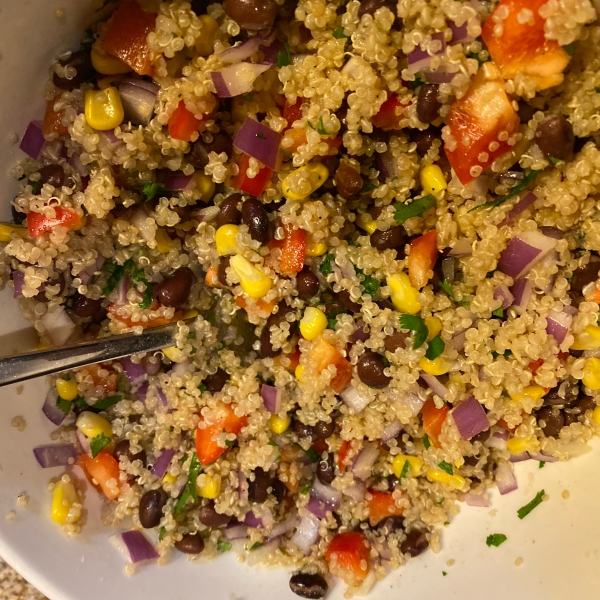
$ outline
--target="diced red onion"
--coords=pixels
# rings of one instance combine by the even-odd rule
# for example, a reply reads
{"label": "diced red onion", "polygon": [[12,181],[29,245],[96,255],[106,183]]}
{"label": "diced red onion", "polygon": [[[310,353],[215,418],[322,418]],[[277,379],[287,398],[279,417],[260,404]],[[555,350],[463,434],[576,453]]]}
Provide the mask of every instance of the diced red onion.
{"label": "diced red onion", "polygon": [[224,68],[218,71],[214,71],[210,73],[218,97],[223,98],[233,97],[247,93],[252,91],[254,82],[257,77],[272,66],[269,64],[254,64],[242,62]]}
{"label": "diced red onion", "polygon": [[158,90],[157,85],[155,92],[150,91],[146,88],[133,84],[132,80],[126,80],[119,85],[118,90],[123,106],[126,121],[130,121],[133,125],[142,126],[147,126],[153,117],[155,108]]}
{"label": "diced red onion", "polygon": [[511,463],[507,462],[500,463],[496,470],[495,478],[498,489],[501,495],[505,495],[519,488],[518,487],[513,468]]}
{"label": "diced red onion", "polygon": [[42,133],[42,124],[36,120],[29,123],[27,128],[20,144],[20,149],[33,159],[38,160],[41,154],[41,152],[45,144],[45,140]]}
{"label": "diced red onion", "polygon": [[61,425],[67,415],[57,407],[57,401],[58,397],[56,388],[52,385],[46,396],[42,409],[43,414],[47,417],[50,422],[57,426]]}
{"label": "diced red onion", "polygon": [[355,269],[351,262],[348,259],[343,267],[342,267],[332,260],[332,267],[333,271],[336,275],[339,280],[346,279],[351,279],[355,277],[356,273]]}
{"label": "diced red onion", "polygon": [[219,59],[224,63],[232,64],[233,63],[238,63],[250,57],[263,47],[266,49],[270,46],[275,39],[275,34],[273,33],[268,37],[266,38],[259,36],[254,37],[242,43],[229,48],[218,55]]}
{"label": "diced red onion", "polygon": [[13,298],[22,298],[23,294],[22,290],[24,285],[24,273],[18,270],[12,271],[12,278],[14,286],[13,293]]}
{"label": "diced red onion", "polygon": [[238,523],[231,523],[225,528],[224,534],[227,539],[231,541],[233,540],[246,538],[248,535],[248,529],[245,525]]}
{"label": "diced red onion", "polygon": [[547,237],[537,231],[528,231],[520,233],[510,240],[506,248],[502,251],[498,264],[498,269],[514,279],[517,279],[527,274],[531,268],[555,248],[556,240]]}
{"label": "diced red onion", "polygon": [[294,513],[290,515],[283,521],[275,523],[271,530],[269,537],[273,538],[282,536],[291,531],[297,526],[298,522],[298,515]]}
{"label": "diced red onion", "polygon": [[570,305],[564,305],[563,310],[563,312],[567,314],[567,315],[574,316],[578,313],[578,308],[574,306]]}
{"label": "diced red onion", "polygon": [[153,561],[159,558],[159,554],[142,533],[136,530],[123,532],[113,536],[110,539],[111,544],[120,551],[124,558],[133,564]]}
{"label": "diced red onion", "polygon": [[486,414],[482,406],[477,399],[472,396],[462,402],[452,410],[452,415],[462,439],[468,440],[480,433],[489,429],[490,424]]}
{"label": "diced red onion", "polygon": [[500,284],[495,288],[493,296],[495,300],[501,299],[501,304],[502,308],[506,309],[513,305],[514,300],[514,296],[505,284]]}
{"label": "diced red onion", "polygon": [[533,286],[529,280],[525,278],[521,278],[516,280],[510,291],[514,296],[514,302],[513,307],[518,313],[522,314],[526,311],[533,292]]}
{"label": "diced red onion", "polygon": [[558,345],[562,344],[569,331],[573,317],[565,312],[560,312],[552,310],[546,319],[546,332],[550,335],[554,337]]}
{"label": "diced red onion", "polygon": [[244,520],[244,524],[250,527],[257,528],[264,526],[263,519],[257,516],[253,511],[249,511],[245,516]]}
{"label": "diced red onion", "polygon": [[452,283],[455,278],[455,274],[456,262],[453,257],[448,257],[443,259],[441,264],[442,266],[442,270],[444,281]]}
{"label": "diced red onion", "polygon": [[521,452],[523,453],[515,454],[511,454],[510,458],[509,459],[511,463],[516,463],[526,461],[530,459],[530,455],[526,452]]}
{"label": "diced red onion", "polygon": [[85,177],[90,175],[90,170],[89,166],[82,163],[80,155],[74,152],[69,161],[69,163],[77,172],[80,176]]}
{"label": "diced red onion", "polygon": [[425,399],[420,397],[418,394],[408,392],[404,395],[401,401],[404,405],[411,409],[412,415],[413,417],[419,414],[422,407],[425,402]]}
{"label": "diced red onion", "polygon": [[272,414],[278,414],[281,410],[281,404],[282,394],[281,390],[271,385],[263,384],[261,387],[261,396],[266,410]]}
{"label": "diced red onion", "polygon": [[320,519],[311,513],[303,517],[300,522],[296,531],[292,537],[291,540],[299,549],[303,551],[305,555],[309,554],[319,538],[319,534],[318,531],[320,523]]}
{"label": "diced red onion", "polygon": [[52,344],[59,347],[64,345],[71,336],[75,330],[76,326],[67,314],[63,306],[59,306],[48,310],[40,319],[41,323],[44,325],[45,331]]}
{"label": "diced red onion", "polygon": [[466,333],[467,329],[462,331],[454,334],[451,341],[453,347],[457,352],[461,352],[464,350],[464,346],[466,342]]}
{"label": "diced red onion", "polygon": [[50,468],[60,466],[66,466],[74,464],[77,458],[77,453],[73,444],[56,444],[50,445],[39,446],[33,449],[34,456],[39,464],[42,468]]}
{"label": "diced red onion", "polygon": [[466,238],[459,238],[456,242],[447,255],[456,257],[472,255],[473,240]]}
{"label": "diced red onion", "polygon": [[146,379],[146,373],[142,365],[138,363],[137,364],[132,361],[130,357],[124,357],[121,361],[123,368],[123,372],[127,378],[131,385],[135,385]]}
{"label": "diced red onion", "polygon": [[116,290],[117,294],[117,298],[114,304],[117,306],[123,306],[128,303],[127,294],[129,287],[129,274],[125,273],[122,278],[118,282]]}
{"label": "diced red onion", "polygon": [[421,372],[420,376],[427,384],[434,394],[438,395],[440,398],[444,399],[449,392],[447,388],[433,375]]}
{"label": "diced red onion", "polygon": [[402,428],[402,423],[398,420],[400,419],[396,419],[384,427],[381,437],[381,441],[386,442],[396,437],[400,432]]}
{"label": "diced red onion", "polygon": [[251,567],[267,560],[269,556],[277,551],[281,544],[281,540],[278,538],[274,538],[259,547],[254,549],[246,555],[246,564]]}
{"label": "diced red onion", "polygon": [[554,239],[559,240],[563,238],[563,233],[558,229],[554,227],[547,226],[543,226],[539,228],[539,229],[542,234],[546,236]]}
{"label": "diced red onion", "polygon": [[130,224],[137,228],[141,236],[147,241],[154,239],[156,227],[154,221],[148,217],[148,214],[141,208],[140,208],[134,212],[130,218]]}
{"label": "diced red onion", "polygon": [[325,503],[329,504],[336,508],[340,505],[342,494],[340,491],[328,485],[323,484],[318,478],[315,478],[311,490],[311,495]]}
{"label": "diced red onion", "polygon": [[116,136],[112,130],[109,130],[101,132],[103,136],[107,139],[109,143],[113,146],[123,143],[123,141]]}
{"label": "diced red onion", "polygon": [[390,561],[392,557],[391,551],[387,542],[379,543],[377,540],[374,545],[374,546],[380,558],[385,561]]}
{"label": "diced red onion", "polygon": [[164,183],[164,187],[171,190],[191,190],[196,186],[196,182],[192,175],[185,175],[180,171],[176,171],[178,172],[171,173],[165,178]]}
{"label": "diced red onion", "polygon": [[91,448],[90,441],[81,430],[77,429],[76,434],[77,440],[83,452],[89,456],[91,456]]}
{"label": "diced red onion", "polygon": [[507,446],[508,437],[508,433],[504,431],[502,432],[496,431],[485,441],[484,445],[487,447],[492,448],[499,450],[506,450]]}
{"label": "diced red onion", "polygon": [[488,381],[491,379],[485,370],[485,367],[482,365],[480,365],[478,371],[478,376],[481,381]]}
{"label": "diced red onion", "polygon": [[355,476],[362,480],[366,480],[371,474],[373,466],[379,456],[379,452],[377,444],[370,442],[366,442],[361,450],[355,459],[352,467],[352,471]]}
{"label": "diced red onion", "polygon": [[[430,65],[432,56],[426,51],[422,50],[420,46],[417,45],[413,51],[408,56],[408,69],[410,73],[415,74],[420,71],[427,69]],[[446,43],[444,35],[442,32],[432,34],[431,39],[434,40],[438,40],[442,42],[442,48],[434,55],[441,55],[445,53],[446,49]]]}
{"label": "diced red onion", "polygon": [[558,457],[553,456],[546,453],[543,450],[535,454],[529,453],[530,459],[540,462],[544,462],[553,463],[559,461]]}
{"label": "diced red onion", "polygon": [[423,78],[427,83],[436,84],[446,84],[451,82],[456,74],[457,73],[451,73],[441,68],[435,71],[431,71],[427,70],[422,72]]}
{"label": "diced red onion", "polygon": [[350,342],[354,343],[358,341],[363,341],[363,342],[368,340],[370,336],[370,332],[368,326],[361,322],[357,323],[357,327],[355,331],[351,334],[350,338]]}
{"label": "diced red onion", "polygon": [[467,505],[477,507],[490,507],[489,497],[485,494],[481,494],[469,492],[463,495],[462,499]]}
{"label": "diced red onion", "polygon": [[359,393],[353,385],[349,385],[339,394],[344,403],[356,414],[360,413],[370,402],[371,398],[367,395],[363,396]]}
{"label": "diced red onion", "polygon": [[138,400],[144,404],[146,403],[147,395],[149,387],[149,383],[147,381],[141,384],[136,393]]}
{"label": "diced red onion", "polygon": [[163,406],[164,407],[168,406],[169,402],[164,391],[161,387],[157,387],[157,396],[160,402]]}
{"label": "diced red onion", "polygon": [[343,494],[353,499],[358,502],[363,501],[366,491],[366,486],[364,482],[359,479],[355,479],[353,484],[347,487],[343,490]]}
{"label": "diced red onion", "polygon": [[518,215],[526,210],[536,202],[537,196],[532,192],[527,192],[511,209],[506,215],[501,225],[510,224]]}
{"label": "diced red onion", "polygon": [[81,280],[82,284],[87,285],[95,274],[101,270],[104,263],[106,259],[102,256],[99,256],[94,264],[88,267],[84,270],[75,275]]}
{"label": "diced red onion", "polygon": [[248,116],[239,130],[235,138],[233,143],[236,148],[242,152],[254,158],[267,167],[275,171],[278,167],[278,156],[281,140],[283,136],[252,118]]}
{"label": "diced red onion", "polygon": [[376,164],[377,168],[384,179],[394,178],[397,174],[397,161],[395,157],[388,151],[376,154]]}
{"label": "diced red onion", "polygon": [[221,209],[217,206],[210,206],[205,208],[198,211],[196,217],[200,223],[205,222],[209,222],[215,219],[219,213]]}
{"label": "diced red onion", "polygon": [[166,473],[171,462],[176,452],[174,449],[164,449],[154,463],[152,467],[151,471],[157,478],[162,479]]}
{"label": "diced red onion", "polygon": [[327,512],[331,512],[335,509],[333,506],[321,501],[315,497],[311,496],[306,506],[307,510],[313,514],[320,519],[327,517]]}

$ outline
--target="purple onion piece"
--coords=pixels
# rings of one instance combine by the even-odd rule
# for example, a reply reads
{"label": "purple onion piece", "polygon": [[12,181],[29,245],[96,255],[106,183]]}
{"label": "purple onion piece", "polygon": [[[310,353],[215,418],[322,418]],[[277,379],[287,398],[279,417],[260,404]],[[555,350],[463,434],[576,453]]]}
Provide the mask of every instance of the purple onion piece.
{"label": "purple onion piece", "polygon": [[318,478],[315,477],[310,494],[319,500],[336,508],[341,504],[342,493],[338,490],[328,485],[326,485],[319,481]]}
{"label": "purple onion piece", "polygon": [[23,292],[22,292],[24,285],[24,273],[18,270],[12,271],[12,278],[14,286],[13,293],[13,298],[23,298]]}
{"label": "purple onion piece", "polygon": [[362,396],[353,385],[349,385],[339,394],[345,404],[356,414],[360,413],[369,403],[372,399],[367,395]]}
{"label": "purple onion piece", "polygon": [[[270,68],[272,64],[262,64],[238,63],[210,73],[218,97],[223,98],[233,97],[250,92],[253,88],[254,80],[262,73]],[[252,77],[248,77],[251,73]]]}
{"label": "purple onion piece", "polygon": [[47,394],[42,409],[43,414],[47,417],[50,422],[57,426],[61,425],[67,415],[57,406],[57,402],[58,396],[54,385]]}
{"label": "purple onion piece", "polygon": [[41,154],[41,152],[45,144],[45,140],[42,133],[42,123],[35,121],[29,123],[27,128],[20,144],[20,149],[33,159],[38,160]]}
{"label": "purple onion piece", "polygon": [[130,121],[134,125],[143,126],[147,126],[150,122],[154,114],[157,96],[157,92],[153,92],[143,87],[126,83],[120,83],[118,90],[123,106],[126,121]]}
{"label": "purple onion piece", "polygon": [[467,505],[477,507],[490,507],[489,497],[485,494],[479,494],[470,492],[464,495],[462,499]]}
{"label": "purple onion piece", "polygon": [[311,552],[312,548],[319,538],[318,528],[319,530],[320,519],[313,514],[309,514],[302,518],[298,527],[291,540],[299,549],[303,551],[305,555]]}
{"label": "purple onion piece", "polygon": [[254,158],[272,170],[276,170],[278,165],[278,156],[281,140],[283,136],[279,133],[263,125],[252,118],[248,117],[239,130],[235,138],[233,143],[236,148],[242,152]]}
{"label": "purple onion piece", "polygon": [[361,450],[355,459],[352,467],[352,471],[355,476],[364,481],[371,475],[372,468],[379,455],[377,444],[370,442],[366,442]]}
{"label": "purple onion piece", "polygon": [[115,535],[110,538],[110,542],[115,548],[119,550],[126,560],[133,564],[154,561],[159,558],[159,554],[142,533],[136,530],[132,530]]}
{"label": "purple onion piece", "polygon": [[164,449],[156,460],[151,470],[154,475],[160,479],[162,479],[166,473],[174,455],[176,453],[174,449]]}
{"label": "purple onion piece", "polygon": [[529,192],[520,198],[520,199],[511,209],[506,215],[504,220],[501,225],[509,224],[520,214],[526,210],[536,202],[537,196],[533,192]]}
{"label": "purple onion piece", "polygon": [[489,429],[490,425],[489,421],[483,407],[478,400],[472,396],[462,402],[452,410],[452,415],[462,439],[468,440],[480,433]]}
{"label": "purple onion piece", "polygon": [[250,527],[257,528],[261,528],[264,526],[263,519],[257,516],[253,511],[249,511],[246,515],[244,519],[244,524]]}
{"label": "purple onion piece", "polygon": [[77,453],[73,444],[55,444],[51,445],[39,446],[33,449],[34,456],[39,464],[42,468],[50,468],[60,466],[67,466],[73,464],[77,458]]}
{"label": "purple onion piece", "polygon": [[137,364],[132,361],[130,357],[124,357],[121,361],[123,368],[123,372],[131,385],[135,385],[146,379],[146,373],[142,365],[138,363]]}
{"label": "purple onion piece", "polygon": [[505,284],[500,284],[495,288],[493,296],[495,300],[500,299],[502,308],[506,309],[513,305],[514,299],[513,295]]}
{"label": "purple onion piece", "polygon": [[498,264],[498,269],[513,279],[519,278],[527,274],[532,267],[549,253],[556,246],[556,240],[547,237],[537,231],[527,231],[520,233],[510,240],[505,250],[502,251]]}
{"label": "purple onion piece", "polygon": [[518,312],[523,313],[527,308],[533,292],[533,287],[530,281],[526,278],[520,278],[515,281],[513,286],[510,290],[514,297],[514,302],[513,306]]}
{"label": "purple onion piece", "polygon": [[266,410],[272,414],[278,414],[281,410],[281,401],[282,395],[281,390],[273,386],[263,384],[261,387],[261,396]]}
{"label": "purple onion piece", "polygon": [[495,477],[498,489],[501,495],[505,495],[519,488],[518,487],[513,468],[511,463],[507,462],[503,462],[497,467]]}
{"label": "purple onion piece", "polygon": [[429,387],[433,393],[444,399],[448,393],[448,389],[433,375],[421,372],[421,377]]}
{"label": "purple onion piece", "polygon": [[242,539],[248,537],[248,530],[246,526],[242,524],[238,523],[230,523],[225,530],[224,534],[227,539],[231,541],[238,539]]}
{"label": "purple onion piece", "polygon": [[334,507],[320,500],[313,496],[311,496],[306,506],[307,510],[313,514],[320,519],[325,518],[328,512],[332,512],[334,509]]}
{"label": "purple onion piece", "polygon": [[572,322],[573,316],[564,312],[559,312],[552,310],[546,319],[546,332],[550,335],[554,337],[558,345],[562,344],[568,333]]}
{"label": "purple onion piece", "polygon": [[386,442],[394,438],[399,434],[402,429],[402,423],[397,419],[396,419],[384,427],[381,437],[381,441]]}

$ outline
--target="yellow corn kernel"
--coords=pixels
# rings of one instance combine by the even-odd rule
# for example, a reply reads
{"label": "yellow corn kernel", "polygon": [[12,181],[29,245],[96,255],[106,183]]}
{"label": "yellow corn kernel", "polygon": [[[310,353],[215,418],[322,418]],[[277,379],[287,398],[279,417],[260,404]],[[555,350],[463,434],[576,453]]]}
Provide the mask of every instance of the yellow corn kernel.
{"label": "yellow corn kernel", "polygon": [[323,255],[327,252],[327,245],[323,242],[316,242],[308,239],[306,245],[305,255],[309,257],[315,257]]}
{"label": "yellow corn kernel", "polygon": [[587,325],[583,332],[577,335],[571,349],[576,350],[593,350],[600,349],[600,326],[596,325]]}
{"label": "yellow corn kernel", "polygon": [[199,16],[202,26],[200,31],[201,33],[195,44],[195,48],[201,57],[208,57],[214,52],[214,45],[218,38],[220,33],[219,25],[215,19],[206,14]]}
{"label": "yellow corn kernel", "polygon": [[186,311],[183,316],[182,318],[184,319],[188,319],[197,317],[199,316],[199,312],[195,309],[191,309],[187,311]]}
{"label": "yellow corn kernel", "polygon": [[320,309],[313,307],[307,307],[301,320],[299,325],[301,334],[304,338],[310,341],[314,340],[326,329],[328,324],[326,315]]}
{"label": "yellow corn kernel", "polygon": [[364,230],[371,236],[377,229],[377,224],[375,220],[367,213],[362,213],[358,218],[356,222],[357,225]]}
{"label": "yellow corn kernel", "polygon": [[165,474],[162,480],[163,484],[164,483],[174,484],[177,480],[177,477],[169,473],[168,473],[166,474]]}
{"label": "yellow corn kernel", "polygon": [[318,162],[314,161],[291,172],[282,182],[282,188],[284,196],[290,200],[301,201],[308,197],[326,182],[329,176],[329,171],[325,166]]}
{"label": "yellow corn kernel", "polygon": [[584,365],[582,381],[585,386],[594,391],[600,390],[600,358],[592,357],[587,359]]}
{"label": "yellow corn kernel", "polygon": [[227,224],[218,228],[215,235],[215,239],[217,252],[220,256],[237,254],[237,236],[240,229],[239,225]]}
{"label": "yellow corn kernel", "polygon": [[426,474],[428,479],[432,482],[438,482],[451,487],[457,490],[463,490],[466,486],[466,480],[462,476],[458,475],[451,475],[442,470],[436,469],[428,469]]}
{"label": "yellow corn kernel", "polygon": [[537,449],[539,446],[538,440],[534,437],[522,438],[518,438],[514,437],[509,439],[507,443],[507,447],[510,452],[515,455],[521,454],[528,451]]}
{"label": "yellow corn kernel", "polygon": [[547,392],[544,388],[536,384],[535,385],[526,386],[521,393],[512,394],[510,398],[516,402],[522,401],[526,396],[536,401],[540,400]]}
{"label": "yellow corn kernel", "polygon": [[462,377],[460,373],[458,372],[453,372],[448,375],[448,380],[455,383],[462,383]]}
{"label": "yellow corn kernel", "polygon": [[295,371],[295,375],[296,379],[300,382],[302,382],[303,375],[305,370],[303,366],[299,364],[296,368]]}
{"label": "yellow corn kernel", "polygon": [[105,418],[95,413],[85,411],[80,414],[75,425],[87,438],[92,439],[100,435],[103,435],[108,438],[112,438],[112,427],[110,422]]}
{"label": "yellow corn kernel", "polygon": [[448,373],[450,369],[451,363],[445,358],[440,356],[433,360],[430,360],[423,356],[420,360],[420,368],[426,373],[431,375],[438,376]]}
{"label": "yellow corn kernel", "polygon": [[278,414],[273,414],[269,420],[269,426],[272,432],[276,434],[281,434],[285,432],[289,427],[291,423],[291,417],[286,414],[285,418],[281,418]]}
{"label": "yellow corn kernel", "polygon": [[28,238],[28,231],[26,227],[17,225],[0,223],[0,243],[9,242],[11,241],[12,234],[15,234],[22,238]]}
{"label": "yellow corn kernel", "polygon": [[78,395],[78,388],[77,383],[74,379],[66,380],[60,378],[56,380],[55,384],[57,392],[60,397],[65,400],[70,401],[74,400]]}
{"label": "yellow corn kernel", "polygon": [[163,348],[162,351],[165,356],[170,360],[175,363],[185,362],[186,357],[182,350],[175,346],[170,346],[172,347]]}
{"label": "yellow corn kernel", "polygon": [[246,259],[240,255],[235,255],[230,260],[230,265],[234,270],[240,279],[240,283],[243,290],[247,295],[254,299],[262,298],[270,289],[272,285],[271,279],[261,271],[255,267]]}
{"label": "yellow corn kernel", "polygon": [[387,284],[391,289],[391,293],[390,298],[396,309],[402,312],[410,314],[417,314],[421,309],[421,305],[417,300],[418,290],[412,287],[407,273],[401,272],[387,277]]}
{"label": "yellow corn kernel", "polygon": [[194,179],[196,183],[196,188],[201,194],[201,199],[203,202],[207,202],[213,197],[215,190],[215,184],[211,177],[201,172],[196,172],[194,175]]}
{"label": "yellow corn kernel", "polygon": [[214,499],[218,497],[220,493],[221,487],[221,477],[218,475],[212,476],[208,475],[204,475],[205,481],[205,485],[202,486],[198,485],[197,490],[199,496],[209,499]]}
{"label": "yellow corn kernel", "polygon": [[[60,479],[54,486],[52,498],[51,515],[53,521],[61,525],[66,524],[69,519],[69,514],[75,503],[79,503],[79,497],[72,481],[65,482]],[[79,518],[72,514],[71,522],[74,522]]]}
{"label": "yellow corn kernel", "polygon": [[164,229],[158,228],[155,235],[156,243],[157,243],[156,248],[160,253],[165,254],[169,252],[173,249],[174,245],[172,240]]}
{"label": "yellow corn kernel", "polygon": [[404,469],[405,464],[407,461],[409,466],[406,473],[407,476],[417,477],[421,475],[423,470],[424,464],[423,460],[414,456],[402,455],[398,455],[394,457],[392,464],[392,470],[399,479]]}
{"label": "yellow corn kernel", "polygon": [[434,338],[440,334],[443,328],[441,320],[438,317],[430,316],[424,319],[425,324],[428,330],[428,341]]}
{"label": "yellow corn kernel", "polygon": [[113,75],[129,73],[131,69],[127,64],[103,51],[97,44],[94,44],[91,51],[91,59],[94,69],[99,73],[105,75]]}
{"label": "yellow corn kernel", "polygon": [[101,131],[112,130],[123,122],[124,116],[124,110],[118,90],[114,87],[110,87],[103,90],[90,90],[86,92],[85,99],[85,119],[88,125],[94,129]]}
{"label": "yellow corn kernel", "polygon": [[600,406],[598,406],[594,408],[593,413],[593,419],[599,426],[600,424]]}
{"label": "yellow corn kernel", "polygon": [[447,183],[440,167],[434,164],[425,167],[421,170],[420,175],[421,186],[422,186],[424,192],[428,194],[434,194],[446,189],[447,187]]}

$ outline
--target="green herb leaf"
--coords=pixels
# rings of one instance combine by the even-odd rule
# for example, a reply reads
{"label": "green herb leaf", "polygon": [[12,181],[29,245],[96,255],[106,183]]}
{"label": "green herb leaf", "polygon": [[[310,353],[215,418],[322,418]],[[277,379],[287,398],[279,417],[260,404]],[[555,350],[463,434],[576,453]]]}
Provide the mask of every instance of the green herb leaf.
{"label": "green herb leaf", "polygon": [[43,183],[41,180],[33,182],[31,181],[28,183],[31,185],[32,189],[32,194],[34,195],[38,195],[42,189]]}
{"label": "green herb leaf", "polygon": [[503,318],[504,316],[504,309],[501,307],[499,307],[499,308],[493,311],[492,310],[492,315],[496,317]]}
{"label": "green herb leaf", "polygon": [[111,439],[107,437],[102,433],[99,434],[90,441],[90,447],[92,455],[92,458],[95,458],[99,453],[102,450],[111,442]]}
{"label": "green herb leaf", "polygon": [[539,467],[537,468],[541,469],[545,467],[546,462],[544,461],[540,461],[539,463]]}
{"label": "green herb leaf", "polygon": [[165,527],[161,527],[160,531],[159,532],[158,540],[159,542],[162,541],[162,540],[166,534],[166,530]]}
{"label": "green herb leaf", "polygon": [[568,55],[569,53],[569,56],[573,56],[576,52],[577,46],[576,42],[572,43],[562,47]]}
{"label": "green herb leaf", "polygon": [[445,461],[441,461],[438,465],[439,468],[443,471],[450,475],[453,475],[453,470],[452,465]]}
{"label": "green herb leaf", "polygon": [[456,299],[453,292],[452,287],[450,283],[445,281],[439,281],[439,287],[451,298],[453,302],[460,306],[469,306],[469,302],[465,301],[460,301]]}
{"label": "green herb leaf", "polygon": [[425,343],[428,335],[428,330],[422,318],[412,315],[404,314],[400,316],[400,324],[402,328],[410,330],[414,332],[413,339],[413,349],[417,349]]}
{"label": "green herb leaf", "polygon": [[379,280],[370,276],[365,276],[364,280],[362,281],[362,285],[366,293],[368,293],[371,297],[375,297],[375,296],[380,288],[381,284]]}
{"label": "green herb leaf", "polygon": [[250,547],[250,551],[253,551],[263,546],[264,544],[260,542],[256,542]]}
{"label": "green herb leaf", "polygon": [[58,395],[56,402],[56,406],[66,415],[68,415],[70,411],[72,404],[72,402],[64,399],[59,396]]}
{"label": "green herb leaf", "polygon": [[291,54],[289,44],[286,42],[284,42],[284,51],[280,51],[276,53],[277,63],[279,68],[290,65],[291,63]]}
{"label": "green herb leaf", "polygon": [[220,539],[217,542],[217,550],[219,553],[223,553],[228,551],[232,549],[232,545],[230,542]]}
{"label": "green herb leaf", "polygon": [[324,260],[321,264],[320,266],[320,270],[323,274],[327,275],[332,273],[332,264],[331,264],[334,259],[334,255],[332,254],[327,254]]}
{"label": "green herb leaf", "polygon": [[436,198],[432,195],[427,195],[405,204],[399,203],[394,204],[395,213],[394,214],[394,218],[397,224],[401,224],[411,218],[421,216],[428,210],[436,206]]}
{"label": "green herb leaf", "polygon": [[315,128],[310,121],[307,121],[308,126],[312,129],[315,130]]}
{"label": "green herb leaf", "polygon": [[73,405],[76,407],[80,409],[86,409],[90,408],[89,406],[83,397],[79,396],[77,396],[73,401]]}
{"label": "green herb leaf", "polygon": [[319,461],[319,454],[314,450],[315,449],[311,447],[307,450],[305,450],[306,455],[308,456],[312,463],[315,463]]}
{"label": "green herb leaf", "polygon": [[444,577],[447,576],[447,572],[443,571],[442,570],[442,574]]}
{"label": "green herb leaf", "polygon": [[311,485],[307,485],[307,486],[303,488],[300,492],[303,495],[305,495],[309,493],[311,489],[312,486]]}
{"label": "green herb leaf", "polygon": [[469,54],[469,58],[474,59],[478,61],[478,66],[480,67],[487,61],[481,60],[478,53],[473,52]]}
{"label": "green herb leaf", "polygon": [[274,440],[269,440],[268,445],[273,446],[277,446],[276,442],[272,441]]}
{"label": "green herb leaf", "polygon": [[562,162],[561,159],[556,158],[552,156],[548,155],[548,159],[555,167],[558,163]]}
{"label": "green herb leaf", "polygon": [[338,26],[334,32],[332,34],[334,38],[339,39],[346,39],[347,41],[348,37],[344,33],[344,27],[342,26]]}
{"label": "green herb leaf", "polygon": [[97,410],[105,410],[115,405],[122,400],[122,396],[116,395],[102,399],[95,403],[92,407]]}
{"label": "green herb leaf", "polygon": [[324,125],[322,117],[319,117],[319,119],[317,127],[317,131],[320,135],[324,136],[329,134],[328,133],[325,128]]}
{"label": "green herb leaf", "polygon": [[257,133],[256,134],[256,138],[257,136],[260,140],[261,139],[265,140],[266,138],[266,137],[263,133],[259,132]]}
{"label": "green herb leaf", "polygon": [[520,508],[517,512],[519,519],[522,519],[528,515],[529,513],[543,502],[543,496],[545,495],[545,491],[541,490],[535,497],[531,502]]}
{"label": "green herb leaf", "polygon": [[166,196],[178,193],[174,190],[172,190],[167,188],[158,183],[146,183],[144,186],[142,191],[144,198],[143,203],[151,201],[157,197],[166,197]]}
{"label": "green herb leaf", "polygon": [[409,461],[407,460],[406,459],[404,463],[399,478],[399,480],[401,480],[407,476],[409,468]]}
{"label": "green herb leaf", "polygon": [[512,188],[506,195],[500,197],[495,200],[476,206],[469,210],[468,212],[473,212],[473,211],[485,208],[494,208],[524,191],[527,187],[537,176],[542,171],[536,170],[531,170],[521,183]]}
{"label": "green herb leaf", "polygon": [[422,74],[418,72],[415,76],[415,80],[413,81],[408,82],[410,87],[413,92],[417,90],[419,87],[425,83],[425,81]]}
{"label": "green herb leaf", "polygon": [[429,341],[427,350],[425,355],[428,360],[434,360],[440,356],[443,352],[445,348],[445,344],[440,336],[436,336],[436,337]]}
{"label": "green herb leaf", "polygon": [[202,392],[208,391],[207,390],[207,386],[203,383],[201,383],[198,387],[198,389]]}
{"label": "green herb leaf", "polygon": [[441,506],[445,500],[445,499],[443,496],[437,503],[438,506]]}
{"label": "green herb leaf", "polygon": [[423,444],[425,448],[425,449],[429,449],[431,445],[429,438],[427,434],[425,434],[423,438]]}
{"label": "green herb leaf", "polygon": [[487,546],[489,547],[493,546],[498,547],[507,540],[507,536],[503,534],[492,534],[487,537],[486,542]]}
{"label": "green herb leaf", "polygon": [[367,182],[366,184],[365,182],[359,191],[359,194],[363,194],[368,193],[372,191],[377,188],[377,185],[373,184],[374,183]]}
{"label": "green herb leaf", "polygon": [[289,159],[293,159],[293,156],[289,153],[284,150],[285,149],[280,148],[280,152],[286,157]]}
{"label": "green herb leaf", "polygon": [[200,462],[196,453],[193,453],[190,464],[188,478],[186,488],[196,503],[198,500],[198,496],[196,487],[197,481],[202,465]]}

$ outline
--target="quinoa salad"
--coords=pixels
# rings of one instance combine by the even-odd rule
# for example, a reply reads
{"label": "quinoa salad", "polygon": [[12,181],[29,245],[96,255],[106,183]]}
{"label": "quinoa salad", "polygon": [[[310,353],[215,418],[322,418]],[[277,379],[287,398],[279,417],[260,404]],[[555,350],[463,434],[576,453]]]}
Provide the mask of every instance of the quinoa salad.
{"label": "quinoa salad", "polygon": [[[250,564],[277,565],[291,571],[290,589],[304,598],[324,598],[333,586],[345,585],[346,595],[365,594],[390,572],[427,550],[440,551],[443,529],[461,509],[488,505],[490,487],[505,495],[518,488],[514,463],[528,459],[550,464],[589,452],[588,440],[600,432],[600,112],[600,26],[590,0],[232,0],[211,4],[205,1],[110,0],[89,5],[94,24],[49,67],[45,113],[35,116],[20,140],[24,156],[11,170],[19,188],[12,204],[13,223],[0,224],[0,274],[46,348],[177,323],[176,344],[160,351],[85,367],[53,377],[42,411],[58,429],[33,452],[41,467],[49,469],[49,516],[66,536],[75,536],[86,526],[86,495],[104,497],[101,515],[131,574],[143,563],[166,564],[180,552],[194,562],[232,551]],[[543,489],[518,514],[522,519],[544,499]]]}

